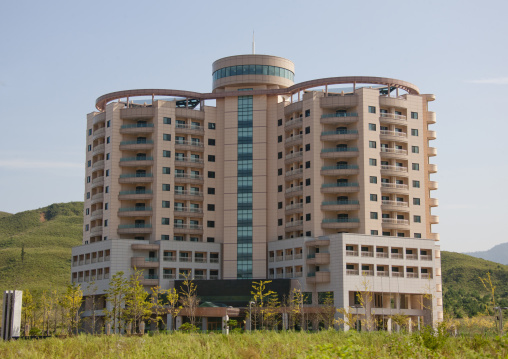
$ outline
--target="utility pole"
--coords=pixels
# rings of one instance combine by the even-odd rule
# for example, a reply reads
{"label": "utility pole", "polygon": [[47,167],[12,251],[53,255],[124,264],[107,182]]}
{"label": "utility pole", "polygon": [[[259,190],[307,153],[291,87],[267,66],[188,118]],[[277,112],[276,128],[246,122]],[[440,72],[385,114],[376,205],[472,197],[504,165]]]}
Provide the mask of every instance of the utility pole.
{"label": "utility pole", "polygon": [[499,311],[499,331],[501,336],[503,336],[503,312],[501,311],[508,309],[508,307],[495,307],[494,309]]}

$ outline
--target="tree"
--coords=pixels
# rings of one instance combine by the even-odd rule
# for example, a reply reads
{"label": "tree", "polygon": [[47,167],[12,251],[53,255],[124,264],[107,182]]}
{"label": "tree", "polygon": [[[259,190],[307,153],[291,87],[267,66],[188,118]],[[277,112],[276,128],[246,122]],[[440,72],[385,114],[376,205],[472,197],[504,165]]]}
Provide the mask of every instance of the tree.
{"label": "tree", "polygon": [[110,309],[106,308],[104,311],[108,322],[112,324],[112,328],[114,333],[119,333],[120,331],[122,314],[123,314],[123,304],[127,286],[127,282],[123,276],[125,272],[119,271],[113,275],[110,282],[109,287],[106,291],[106,299],[110,306]]}
{"label": "tree", "polygon": [[96,314],[97,306],[97,302],[96,295],[98,288],[94,280],[88,284],[87,289],[87,293],[89,293],[90,303],[90,307],[91,315],[88,319],[91,327],[92,335],[95,335],[96,330],[97,318]]}
{"label": "tree", "polygon": [[24,319],[25,335],[28,335],[32,321],[34,317],[34,312],[36,308],[36,304],[35,303],[32,295],[29,290],[26,290],[24,294],[23,292],[22,303],[23,315]]}
{"label": "tree", "polygon": [[151,288],[151,294],[150,298],[151,308],[153,315],[150,320],[154,324],[157,329],[159,329],[160,323],[163,323],[163,319],[162,315],[168,312],[164,305],[166,293],[169,291],[167,290],[163,290],[160,286],[156,286]]}
{"label": "tree", "polygon": [[188,277],[190,276],[186,276],[182,286],[180,288],[180,301],[183,308],[185,308],[191,324],[194,326],[196,325],[196,311],[199,305],[200,300],[197,296],[197,287],[195,283]]}
{"label": "tree", "polygon": [[335,316],[336,310],[334,302],[333,292],[327,292],[322,300],[321,305],[317,314],[318,321],[324,323],[326,329],[332,328],[335,322]]}
{"label": "tree", "polygon": [[143,321],[151,317],[151,304],[147,299],[149,295],[144,289],[144,288],[140,283],[140,279],[143,275],[142,272],[135,269],[127,284],[127,290],[125,296],[125,302],[124,317],[127,323],[132,323],[132,330],[135,334],[139,330],[141,321]]}
{"label": "tree", "polygon": [[267,310],[265,306],[268,302],[271,296],[276,295],[275,291],[267,290],[265,286],[273,281],[262,281],[262,280],[258,282],[253,282],[252,287],[251,295],[253,296],[251,300],[255,303],[254,306],[254,329],[261,321],[261,328],[264,328],[264,320],[265,314]]}
{"label": "tree", "polygon": [[76,335],[78,334],[79,326],[81,319],[80,314],[80,310],[83,300],[83,294],[80,285],[73,284],[67,286],[67,290],[63,297],[61,301],[61,306],[66,309],[65,317],[66,323],[69,329],[68,331],[71,335],[74,330]]}
{"label": "tree", "polygon": [[289,323],[289,327],[295,328],[296,324],[300,321],[301,327],[303,330],[304,314],[303,309],[304,299],[304,295],[300,289],[294,288],[290,294],[288,302],[289,309],[288,318]]}
{"label": "tree", "polygon": [[174,321],[177,315],[178,315],[182,308],[183,307],[179,305],[179,295],[175,287],[167,290],[166,298],[167,300],[167,310],[170,315],[171,324],[170,327],[173,331],[175,327],[174,322]]}

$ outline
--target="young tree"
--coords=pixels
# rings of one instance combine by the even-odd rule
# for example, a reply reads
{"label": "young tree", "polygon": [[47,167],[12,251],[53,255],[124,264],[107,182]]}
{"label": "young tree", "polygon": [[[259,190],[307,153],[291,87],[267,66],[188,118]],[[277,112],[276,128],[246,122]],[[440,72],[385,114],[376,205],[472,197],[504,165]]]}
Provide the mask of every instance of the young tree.
{"label": "young tree", "polygon": [[183,308],[185,308],[191,324],[194,326],[196,325],[196,311],[199,305],[200,300],[197,295],[197,287],[193,280],[186,276],[182,286],[180,288],[180,300]]}
{"label": "young tree", "polygon": [[325,296],[322,301],[321,305],[317,314],[318,321],[323,322],[326,329],[333,328],[335,321],[335,316],[336,310],[334,302],[333,292],[327,292]]}
{"label": "young tree", "polygon": [[167,303],[167,311],[170,316],[171,323],[170,327],[173,331],[175,327],[174,322],[177,315],[178,315],[182,308],[183,307],[179,305],[180,300],[179,299],[179,295],[175,287],[167,290],[167,297],[166,295]]}
{"label": "young tree", "polygon": [[36,306],[33,296],[28,289],[23,293],[22,302],[22,306],[24,322],[25,331],[25,335],[28,335],[32,322],[32,321],[34,317]]}
{"label": "young tree", "polygon": [[69,328],[69,335],[74,331],[76,335],[78,334],[79,326],[81,319],[80,315],[81,310],[80,310],[83,300],[83,293],[79,285],[75,285],[74,282],[72,285],[68,285],[67,290],[65,294],[62,299],[61,304],[66,310],[66,314],[65,318]]}
{"label": "young tree", "polygon": [[109,287],[106,291],[106,300],[110,305],[112,309],[105,308],[104,310],[106,319],[112,324],[112,328],[114,333],[120,333],[121,324],[121,320],[123,312],[123,304],[127,286],[127,282],[123,276],[125,272],[119,271],[113,275],[110,282]]}
{"label": "young tree", "polygon": [[87,285],[87,293],[89,293],[89,302],[90,306],[91,316],[87,318],[89,322],[91,327],[92,335],[95,335],[96,333],[97,318],[96,314],[97,306],[97,301],[96,294],[98,290],[98,286],[96,284],[94,280]]}
{"label": "young tree", "polygon": [[124,316],[127,322],[132,324],[133,333],[135,333],[139,330],[141,321],[143,321],[151,317],[151,304],[147,299],[149,295],[144,289],[144,288],[140,283],[140,279],[143,276],[142,271],[135,270],[131,276],[127,284],[127,289],[125,297],[125,303]]}
{"label": "young tree", "polygon": [[304,301],[304,295],[300,289],[294,288],[290,294],[289,301],[289,326],[294,329],[299,321],[302,329],[303,329],[304,315],[303,307]]}
{"label": "young tree", "polygon": [[[265,286],[273,281],[262,281],[262,280],[258,282],[253,282],[252,287],[251,295],[253,296],[251,300],[255,303],[254,306],[254,323],[257,324],[259,319],[261,323],[261,328],[264,328],[264,318],[266,310],[266,305],[269,299],[272,295],[276,295],[275,291],[267,290]],[[255,329],[256,325],[253,326]]]}
{"label": "young tree", "polygon": [[151,310],[153,314],[150,319],[151,323],[154,324],[158,331],[161,322],[163,324],[163,314],[167,313],[167,309],[166,309],[164,304],[166,295],[168,291],[167,290],[163,290],[160,286],[156,286],[151,288],[151,297],[150,295]]}

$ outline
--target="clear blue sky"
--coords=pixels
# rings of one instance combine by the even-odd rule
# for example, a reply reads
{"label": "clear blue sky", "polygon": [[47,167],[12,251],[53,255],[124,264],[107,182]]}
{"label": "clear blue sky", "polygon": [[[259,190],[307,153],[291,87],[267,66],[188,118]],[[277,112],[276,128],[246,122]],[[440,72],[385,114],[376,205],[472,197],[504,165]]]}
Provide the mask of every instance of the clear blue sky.
{"label": "clear blue sky", "polygon": [[94,110],[95,99],[106,92],[136,88],[169,88],[207,92],[211,91],[211,65],[214,60],[226,56],[251,52],[252,29],[256,31],[256,52],[290,58],[296,65],[296,82],[323,77],[354,75],[366,75],[398,78],[416,84],[422,92],[436,94],[437,100],[430,105],[436,111],[438,139],[431,144],[438,148],[438,156],[431,160],[439,165],[439,172],[432,177],[439,182],[439,190],[433,195],[439,198],[440,206],[434,210],[442,222],[434,229],[441,234],[441,245],[445,250],[464,251],[483,250],[508,240],[507,232],[501,225],[508,217],[508,159],[503,154],[507,147],[508,119],[508,40],[507,1],[448,1],[437,0],[415,1],[192,1],[19,1],[2,2],[0,22],[0,118],[2,126],[0,146],[0,210],[12,213],[44,206],[52,203],[83,200],[86,114]]}

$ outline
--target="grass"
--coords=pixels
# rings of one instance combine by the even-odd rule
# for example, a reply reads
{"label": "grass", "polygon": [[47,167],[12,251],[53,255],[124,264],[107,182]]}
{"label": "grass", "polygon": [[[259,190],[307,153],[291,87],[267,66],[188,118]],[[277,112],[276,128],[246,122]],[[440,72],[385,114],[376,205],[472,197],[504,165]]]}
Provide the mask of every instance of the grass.
{"label": "grass", "polygon": [[180,358],[392,358],[396,357],[413,358],[435,358],[439,357],[452,358],[505,358],[508,354],[508,335],[501,338],[479,336],[449,337],[445,335],[434,335],[428,331],[411,334],[405,333],[401,334],[380,332],[366,333],[327,331],[316,333],[286,332],[255,332],[251,334],[232,334],[228,336],[220,334],[184,334],[180,333],[138,337],[106,336],[96,336],[82,335],[65,339],[51,338],[43,340],[22,340],[10,342],[0,342],[0,358],[6,358]]}

